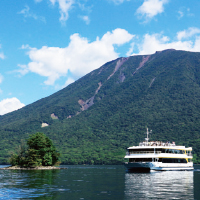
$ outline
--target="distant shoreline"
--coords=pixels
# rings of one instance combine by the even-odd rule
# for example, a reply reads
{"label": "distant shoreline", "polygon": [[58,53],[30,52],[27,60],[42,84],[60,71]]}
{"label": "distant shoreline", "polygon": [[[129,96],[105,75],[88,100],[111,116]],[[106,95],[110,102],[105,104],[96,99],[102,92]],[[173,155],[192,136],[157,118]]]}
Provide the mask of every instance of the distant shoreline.
{"label": "distant shoreline", "polygon": [[46,166],[32,167],[33,168],[29,167],[25,168],[26,167],[13,166],[10,166],[6,167],[0,168],[0,170],[52,170],[57,169],[55,170],[60,169],[67,169],[67,168],[52,166]]}

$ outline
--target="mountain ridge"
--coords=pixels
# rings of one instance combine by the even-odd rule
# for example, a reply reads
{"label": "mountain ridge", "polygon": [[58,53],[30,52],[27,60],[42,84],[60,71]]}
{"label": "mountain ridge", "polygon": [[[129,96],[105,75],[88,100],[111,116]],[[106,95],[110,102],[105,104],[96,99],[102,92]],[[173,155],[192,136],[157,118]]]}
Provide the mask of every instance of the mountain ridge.
{"label": "mountain ridge", "polygon": [[[195,52],[180,51],[169,49],[150,55],[131,56],[127,58],[122,57],[107,63],[86,75],[67,87],[47,97],[30,104],[19,110],[0,116],[0,131],[1,143],[0,151],[1,153],[0,162],[6,162],[6,159],[9,155],[9,150],[14,150],[19,143],[21,139],[25,139],[31,134],[37,132],[43,132],[51,138],[62,154],[62,162],[68,164],[118,164],[122,163],[126,147],[134,144],[135,145],[144,138],[145,127],[147,126],[153,130],[152,138],[164,140],[178,140],[180,144],[189,145],[194,145],[195,160],[198,162],[200,154],[198,148],[200,142],[198,129],[200,128],[199,120],[200,108],[200,53]],[[42,128],[43,123],[49,125]]]}

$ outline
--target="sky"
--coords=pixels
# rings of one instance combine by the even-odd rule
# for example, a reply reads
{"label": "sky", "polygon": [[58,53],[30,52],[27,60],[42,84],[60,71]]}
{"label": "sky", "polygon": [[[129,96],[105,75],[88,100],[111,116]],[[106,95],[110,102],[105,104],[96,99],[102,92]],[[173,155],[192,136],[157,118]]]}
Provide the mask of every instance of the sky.
{"label": "sky", "polygon": [[98,68],[107,62],[115,59],[119,57],[123,57],[152,54],[158,51],[170,48],[195,52],[200,52],[200,0],[91,0],[10,0],[8,1],[0,0],[0,111],[0,115],[19,109],[40,99],[48,96],[67,86],[88,73]]}

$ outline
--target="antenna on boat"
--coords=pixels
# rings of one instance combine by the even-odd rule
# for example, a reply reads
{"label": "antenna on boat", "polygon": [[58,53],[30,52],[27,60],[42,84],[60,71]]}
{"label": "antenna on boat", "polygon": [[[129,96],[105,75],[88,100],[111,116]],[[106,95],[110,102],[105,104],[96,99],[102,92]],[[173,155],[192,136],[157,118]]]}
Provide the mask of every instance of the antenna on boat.
{"label": "antenna on boat", "polygon": [[147,138],[145,138],[146,142],[148,143],[149,138],[148,137],[149,134],[153,132],[152,131],[151,129],[149,133],[148,128],[147,126]]}

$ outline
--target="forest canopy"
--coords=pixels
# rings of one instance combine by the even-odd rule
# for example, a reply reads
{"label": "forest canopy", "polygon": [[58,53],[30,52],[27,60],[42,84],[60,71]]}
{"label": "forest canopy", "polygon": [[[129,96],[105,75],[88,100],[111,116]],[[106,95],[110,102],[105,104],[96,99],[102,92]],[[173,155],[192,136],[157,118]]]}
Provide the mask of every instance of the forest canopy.
{"label": "forest canopy", "polygon": [[34,134],[29,137],[26,144],[22,141],[17,151],[19,153],[12,153],[11,157],[10,158],[10,164],[13,166],[29,167],[48,166],[52,166],[58,164],[59,164],[59,157],[60,155],[56,150],[55,146],[54,146],[52,141],[43,133],[38,132]]}

